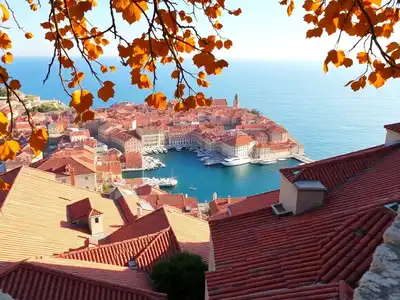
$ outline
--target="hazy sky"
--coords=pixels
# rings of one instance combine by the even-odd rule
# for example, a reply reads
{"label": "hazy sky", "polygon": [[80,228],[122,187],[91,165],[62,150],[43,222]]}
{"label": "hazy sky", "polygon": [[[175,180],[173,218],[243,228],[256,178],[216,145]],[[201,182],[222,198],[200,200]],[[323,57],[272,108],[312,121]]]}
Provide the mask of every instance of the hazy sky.
{"label": "hazy sky", "polygon": [[[227,6],[234,8],[241,7],[243,13],[238,17],[227,15],[220,21],[224,25],[223,36],[233,40],[234,46],[228,51],[220,55],[229,58],[277,60],[321,60],[326,56],[326,52],[334,46],[337,36],[325,37],[321,39],[306,39],[305,34],[308,26],[302,19],[305,11],[300,7],[296,7],[294,14],[289,18],[286,13],[286,7],[280,6],[277,0],[226,0]],[[13,51],[14,55],[23,56],[49,56],[53,53],[51,43],[43,39],[45,31],[40,27],[40,23],[46,21],[49,9],[45,6],[38,12],[31,12],[26,3],[20,1],[14,6],[18,20],[25,29],[32,32],[36,37],[32,40],[26,40],[23,33],[16,29],[16,25],[12,24],[11,35],[14,42]],[[99,7],[89,20],[103,29],[109,26],[106,1],[98,0]],[[126,25],[121,22],[119,28],[123,35],[133,35],[143,32],[143,28],[141,24]],[[113,46],[106,50],[106,55],[115,56],[117,52]],[[198,26],[202,28],[207,28],[208,24],[200,19]],[[300,4],[301,0],[296,2]],[[42,3],[48,2],[43,0]]]}

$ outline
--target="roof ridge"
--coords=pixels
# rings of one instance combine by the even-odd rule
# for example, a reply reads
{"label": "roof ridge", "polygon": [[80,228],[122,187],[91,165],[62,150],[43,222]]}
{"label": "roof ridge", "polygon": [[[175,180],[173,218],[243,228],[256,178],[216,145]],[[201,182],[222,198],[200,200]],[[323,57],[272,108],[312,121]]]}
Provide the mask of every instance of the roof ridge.
{"label": "roof ridge", "polygon": [[[112,289],[115,288],[122,289],[126,291],[143,293],[144,294],[148,293],[155,296],[164,296],[164,294],[155,292],[151,290],[147,290],[125,286],[120,284],[116,283],[111,284],[111,283],[105,280],[98,279],[94,279],[77,274],[68,272],[63,270],[48,267],[44,264],[40,263],[37,259],[34,264],[34,261],[23,261],[18,264],[14,269],[20,268],[24,268],[44,270],[47,272],[58,275],[58,274],[65,277],[85,281],[92,284],[98,285],[105,286]],[[0,277],[1,278],[3,274],[1,274]],[[156,299],[158,298],[153,298]]]}
{"label": "roof ridge", "polygon": [[[3,216],[4,212],[4,210],[8,201],[7,200],[12,192],[14,191],[14,187],[16,182],[19,178],[22,170],[25,167],[23,166],[22,166],[10,171],[8,172],[11,172],[16,171],[19,169],[16,176],[15,177],[13,183],[12,183],[10,188],[3,202],[1,203],[0,208],[0,216]],[[7,172],[6,172],[2,174],[4,174],[9,173]]]}
{"label": "roof ridge", "polygon": [[204,223],[208,223],[208,221],[206,221],[188,214],[186,214],[182,212],[178,209],[169,205],[163,204],[159,209],[164,208],[165,216],[166,214],[168,224],[171,226],[170,221],[168,215],[168,211],[167,213],[166,209],[171,210],[175,213],[179,214],[186,217],[199,221],[200,221]]}
{"label": "roof ridge", "polygon": [[162,237],[170,231],[173,236],[177,246],[179,249],[180,252],[181,250],[181,248],[179,243],[171,226],[159,232],[158,233],[156,237],[145,247],[140,251],[138,253],[135,258],[135,260],[141,259],[139,258],[150,250],[150,248]]}

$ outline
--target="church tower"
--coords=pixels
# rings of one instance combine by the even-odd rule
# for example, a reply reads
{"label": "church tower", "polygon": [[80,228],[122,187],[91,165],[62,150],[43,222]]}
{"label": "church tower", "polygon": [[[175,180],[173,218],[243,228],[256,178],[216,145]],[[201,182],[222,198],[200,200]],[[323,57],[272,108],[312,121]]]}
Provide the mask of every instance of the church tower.
{"label": "church tower", "polygon": [[233,106],[233,108],[240,108],[240,106],[239,97],[237,93],[235,95]]}

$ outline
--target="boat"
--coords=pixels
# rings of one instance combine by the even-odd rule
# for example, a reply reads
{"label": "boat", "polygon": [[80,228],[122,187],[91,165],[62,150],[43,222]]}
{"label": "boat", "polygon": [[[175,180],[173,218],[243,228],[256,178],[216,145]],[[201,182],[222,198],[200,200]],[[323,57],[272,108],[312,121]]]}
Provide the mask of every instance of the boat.
{"label": "boat", "polygon": [[181,151],[182,149],[182,147],[177,147],[179,146],[175,147],[176,149],[176,151]]}
{"label": "boat", "polygon": [[204,164],[206,166],[210,166],[220,164],[221,162],[220,160],[216,160],[210,159],[211,160],[207,160]]}
{"label": "boat", "polygon": [[211,158],[207,156],[204,157],[202,157],[198,160],[203,161],[205,161]]}
{"label": "boat", "polygon": [[152,153],[159,154],[158,150],[156,149],[152,150],[154,152]]}
{"label": "boat", "polygon": [[174,178],[173,177],[169,178],[154,178],[143,177],[142,180],[143,184],[148,184],[152,186],[167,187],[172,187],[177,185],[178,183],[178,181]]}
{"label": "boat", "polygon": [[280,158],[276,160],[280,161],[285,161],[287,159],[283,158]]}
{"label": "boat", "polygon": [[197,190],[197,188],[196,188],[191,185],[189,188],[191,190]]}
{"label": "boat", "polygon": [[165,148],[162,149],[164,153],[167,153],[169,151]]}
{"label": "boat", "polygon": [[199,151],[197,154],[197,157],[202,157],[206,156],[204,153]]}
{"label": "boat", "polygon": [[273,164],[277,162],[277,160],[263,160],[259,162],[260,164],[264,165]]}
{"label": "boat", "polygon": [[246,158],[234,157],[232,158],[228,158],[224,159],[221,163],[225,166],[234,166],[246,164],[250,162],[251,161],[250,158]]}

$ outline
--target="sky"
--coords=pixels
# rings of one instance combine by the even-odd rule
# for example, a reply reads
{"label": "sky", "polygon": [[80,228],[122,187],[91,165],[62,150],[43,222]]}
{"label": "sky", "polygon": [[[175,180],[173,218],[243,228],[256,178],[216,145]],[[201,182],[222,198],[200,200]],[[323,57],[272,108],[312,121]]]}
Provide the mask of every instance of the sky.
{"label": "sky", "polygon": [[[224,26],[222,32],[223,36],[232,40],[234,45],[230,50],[219,54],[224,58],[261,60],[294,61],[321,61],[326,57],[326,53],[334,46],[337,36],[325,37],[321,39],[306,39],[305,35],[308,25],[302,20],[305,12],[300,6],[301,1],[296,1],[297,6],[292,17],[287,17],[286,7],[279,5],[278,0],[226,0],[227,7],[234,9],[240,7],[244,13],[237,17],[226,14],[220,21]],[[31,40],[26,40],[23,33],[11,22],[9,33],[13,40],[13,55],[18,56],[52,56],[52,44],[43,38],[45,32],[39,24],[47,20],[49,10],[45,0],[42,8],[37,12],[31,12],[26,2],[20,1],[13,6],[18,20],[24,29],[33,33],[35,38]],[[107,13],[107,0],[98,0],[99,5],[90,16],[91,22],[104,29],[109,26],[109,17]],[[144,25],[135,23],[130,26],[124,22],[118,22],[118,27],[123,36],[132,36],[143,33]],[[205,33],[212,34],[212,30],[204,19],[199,19],[197,26]],[[112,43],[105,51],[106,56],[117,56],[116,43]],[[343,45],[349,47],[349,41],[343,40]]]}

